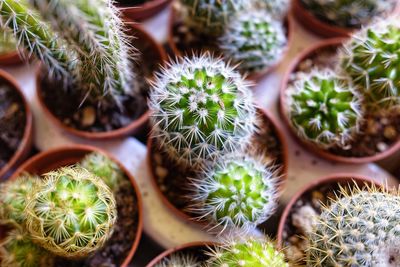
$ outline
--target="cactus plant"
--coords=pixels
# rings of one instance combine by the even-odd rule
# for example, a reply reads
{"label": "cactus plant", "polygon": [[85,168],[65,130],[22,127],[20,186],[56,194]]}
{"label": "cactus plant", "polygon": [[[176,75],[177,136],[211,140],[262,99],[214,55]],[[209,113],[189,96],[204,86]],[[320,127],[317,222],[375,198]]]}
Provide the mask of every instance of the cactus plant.
{"label": "cactus plant", "polygon": [[283,19],[287,14],[289,10],[290,5],[290,1],[288,0],[253,0],[248,2],[252,6],[249,8],[254,8],[259,10],[261,9],[265,10],[273,17],[277,19]]}
{"label": "cactus plant", "polygon": [[396,0],[331,0],[324,1],[318,0],[300,0],[306,9],[313,13],[318,18],[331,24],[342,27],[349,28],[360,28],[366,25],[374,18],[380,17],[380,16],[393,10],[396,4]]}
{"label": "cactus plant", "polygon": [[289,265],[285,262],[285,258],[284,254],[276,250],[276,249],[272,241],[252,238],[247,238],[243,241],[235,241],[227,242],[222,246],[215,249],[211,254],[207,266],[212,267],[235,267],[239,266],[244,267],[263,267],[267,266],[274,267],[288,267]]}
{"label": "cactus plant", "polygon": [[187,255],[183,253],[175,253],[165,258],[159,263],[154,266],[157,267],[200,267],[202,266],[200,262],[196,260],[194,256],[189,254]]}
{"label": "cactus plant", "polygon": [[168,68],[158,74],[150,94],[150,109],[152,113],[151,121],[153,125],[152,136],[160,147],[177,163],[181,166],[193,165],[193,167],[201,167],[208,161],[213,160],[222,153],[236,150],[247,144],[255,129],[254,125],[256,120],[255,107],[252,102],[252,96],[247,83],[243,79],[234,69],[226,64],[220,59],[215,59],[207,53],[193,58],[184,58],[179,61],[170,64]]}
{"label": "cactus plant", "polygon": [[68,258],[78,258],[85,257],[103,246],[107,240],[112,234],[117,215],[115,199],[110,190],[101,179],[81,167],[76,166],[74,167],[65,167],[51,172],[44,175],[44,181],[37,186],[33,192],[33,197],[28,203],[25,209],[26,219],[26,226],[34,242],[42,246],[56,255]]}
{"label": "cactus plant", "polygon": [[246,11],[238,13],[231,22],[227,26],[224,34],[219,41],[219,45],[225,58],[239,64],[239,70],[242,72],[248,72],[250,73],[259,72],[269,68],[277,63],[282,57],[286,47],[287,39],[285,34],[285,30],[281,22],[272,18],[265,10],[260,11]]}
{"label": "cactus plant", "polygon": [[322,70],[314,69],[307,73],[297,73],[297,77],[288,89],[289,98],[288,96],[289,115],[292,125],[297,131],[299,136],[323,148],[328,148],[337,145],[343,148],[358,131],[363,117],[363,111],[361,107],[361,97],[353,87],[351,81],[348,77],[340,76],[330,69],[324,69]]}
{"label": "cactus plant", "polygon": [[277,200],[278,180],[274,171],[275,167],[266,167],[261,160],[249,156],[245,156],[241,153],[237,153],[220,157],[215,166],[209,167],[204,176],[194,180],[193,185],[196,189],[193,198],[195,203],[194,211],[200,214],[199,219],[207,219],[212,225],[222,225],[222,231],[235,227],[247,232],[263,222],[271,216],[277,205]]}
{"label": "cactus plant", "polygon": [[399,266],[400,262],[399,252],[400,238],[400,197],[398,193],[392,194],[384,190],[373,187],[367,187],[367,189],[362,189],[355,185],[349,194],[343,187],[341,193],[342,197],[332,202],[330,206],[324,207],[322,213],[318,218],[313,230],[308,237],[310,244],[307,254],[308,266]]}
{"label": "cactus plant", "polygon": [[398,17],[394,17],[389,20],[382,20],[370,25],[361,31],[355,34],[342,50],[341,57],[343,71],[351,76],[355,84],[359,86],[359,90],[362,91],[365,96],[367,103],[371,109],[390,109],[400,105],[400,73],[399,69],[400,63],[400,48],[398,44],[400,40],[400,25]]}
{"label": "cactus plant", "polygon": [[16,51],[16,40],[15,40],[10,32],[6,30],[7,31],[4,31],[0,29],[0,55],[3,55],[11,52]]}

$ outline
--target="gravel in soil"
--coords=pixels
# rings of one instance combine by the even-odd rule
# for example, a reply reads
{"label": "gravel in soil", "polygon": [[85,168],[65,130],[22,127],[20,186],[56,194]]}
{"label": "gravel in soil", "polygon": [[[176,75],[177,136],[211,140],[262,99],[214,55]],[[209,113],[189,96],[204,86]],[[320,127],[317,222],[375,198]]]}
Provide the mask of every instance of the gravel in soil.
{"label": "gravel in soil", "polygon": [[21,97],[16,91],[16,90],[9,85],[4,83],[3,81],[0,81],[0,169],[4,167],[13,156],[18,148],[23,137],[25,129],[26,117],[26,111],[24,110],[24,106],[23,101]]}

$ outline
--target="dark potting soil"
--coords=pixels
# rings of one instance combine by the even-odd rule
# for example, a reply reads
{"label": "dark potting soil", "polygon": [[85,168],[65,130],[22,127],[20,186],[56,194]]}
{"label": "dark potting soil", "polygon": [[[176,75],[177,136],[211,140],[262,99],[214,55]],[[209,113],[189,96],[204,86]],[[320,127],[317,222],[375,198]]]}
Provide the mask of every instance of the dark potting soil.
{"label": "dark potting soil", "polygon": [[18,148],[23,137],[25,129],[26,119],[26,112],[24,108],[23,100],[16,90],[7,83],[0,81],[0,169],[4,167],[13,156]]}
{"label": "dark potting soil", "polygon": [[151,2],[155,0],[116,0],[115,2],[120,5],[122,6],[124,5],[128,6],[137,5],[141,5],[147,2]]}
{"label": "dark potting soil", "polygon": [[[209,261],[210,256],[207,255],[207,251],[208,253],[210,249],[208,246],[204,245],[202,246],[198,246],[186,248],[173,253],[164,259],[171,259],[171,257],[176,256],[182,256],[193,259],[194,261],[199,263],[199,267],[201,263],[205,263],[208,259]],[[164,261],[161,261],[157,264],[159,264]]]}
{"label": "dark potting soil", "polygon": [[119,267],[121,265],[128,255],[136,238],[137,230],[138,228],[139,216],[137,195],[128,178],[127,178],[123,181],[122,181],[115,193],[115,195],[117,206],[117,221],[114,227],[114,231],[111,237],[104,246],[104,247],[87,259],[80,261],[73,261],[62,258],[57,258],[54,266],[61,267]]}

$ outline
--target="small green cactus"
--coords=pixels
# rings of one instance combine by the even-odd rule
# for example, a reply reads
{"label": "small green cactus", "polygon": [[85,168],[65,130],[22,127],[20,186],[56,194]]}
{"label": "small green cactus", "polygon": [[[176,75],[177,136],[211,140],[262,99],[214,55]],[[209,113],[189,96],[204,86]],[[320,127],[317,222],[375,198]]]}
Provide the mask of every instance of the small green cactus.
{"label": "small green cactus", "polygon": [[333,201],[329,207],[324,207],[322,213],[318,218],[313,230],[308,237],[310,244],[307,254],[307,258],[308,266],[363,266],[367,267],[382,266],[400,266],[400,251],[399,247],[400,243],[400,196],[397,194],[392,194],[383,190],[372,187],[362,190],[356,185],[349,194],[345,189],[341,189],[343,197],[337,200]]}
{"label": "small green cactus", "polygon": [[285,257],[283,253],[279,252],[271,241],[252,238],[247,238],[246,240],[237,242],[228,242],[222,246],[215,249],[211,254],[211,258],[208,262],[207,266],[210,267],[265,267],[286,267],[290,266],[285,261]]}
{"label": "small green cactus", "polygon": [[56,255],[68,258],[78,258],[85,257],[103,246],[112,233],[117,214],[115,200],[113,195],[110,190],[101,179],[82,168],[77,167],[65,167],[44,175],[44,181],[33,191],[33,197],[25,209],[26,217],[26,226],[34,242],[42,246]]}
{"label": "small green cactus", "polygon": [[331,24],[342,27],[349,28],[360,28],[366,25],[374,19],[392,11],[395,8],[396,0],[330,0],[325,1],[317,0],[300,0],[306,9],[313,13],[318,18]]}
{"label": "small green cactus", "polygon": [[8,30],[4,30],[0,29],[0,55],[3,55],[12,52],[16,51],[16,41],[13,37],[13,36]]}
{"label": "small green cactus", "polygon": [[253,73],[263,71],[276,64],[282,57],[286,47],[287,41],[285,30],[281,22],[272,18],[266,11],[245,11],[237,14],[231,22],[227,26],[224,34],[219,41],[219,45],[224,56],[227,60],[231,60],[234,64],[239,64],[238,69],[244,73]]}
{"label": "small green cactus", "polygon": [[181,253],[175,253],[165,258],[159,263],[154,266],[156,267],[202,267],[203,265],[192,255],[188,255]]}
{"label": "small green cactus", "polygon": [[222,226],[222,231],[229,230],[233,227],[239,228],[247,232],[268,219],[273,213],[277,205],[278,180],[274,171],[275,167],[267,167],[259,160],[249,156],[244,156],[240,153],[236,154],[222,156],[213,167],[209,167],[204,176],[194,180],[193,185],[196,189],[193,199],[196,204],[194,206],[194,211],[199,214],[199,219],[205,219],[210,222],[211,226],[218,225]]}
{"label": "small green cactus", "polygon": [[267,11],[271,16],[277,19],[283,19],[287,14],[289,10],[290,6],[290,1],[288,0],[253,0],[251,1],[247,1],[249,2],[251,6],[250,8],[254,8],[258,10],[262,9]]}
{"label": "small green cactus", "polygon": [[181,166],[201,167],[206,162],[214,159],[222,153],[233,151],[241,148],[248,143],[255,129],[256,111],[248,85],[236,71],[219,59],[214,59],[208,53],[192,58],[184,58],[175,63],[171,63],[167,69],[160,73],[153,84],[153,88],[150,93],[150,109],[152,113],[151,121],[153,125],[152,136],[164,151],[176,162]]}
{"label": "small green cactus", "polygon": [[221,34],[228,23],[230,19],[237,11],[241,10],[245,7],[247,0],[180,0],[180,2],[184,8],[187,12],[185,20],[186,24],[190,27],[198,31],[198,32],[213,36],[217,36]]}
{"label": "small green cactus", "polygon": [[398,45],[400,41],[400,27],[399,18],[396,17],[389,20],[382,21],[372,24],[354,35],[351,39],[345,46],[341,53],[342,67],[344,72],[351,76],[354,82],[364,94],[368,105],[373,109],[390,109],[400,106],[400,46]]}
{"label": "small green cactus", "polygon": [[349,78],[339,76],[333,71],[329,69],[320,70],[315,69],[308,73],[296,73],[297,77],[293,83],[288,89],[288,95],[289,116],[293,126],[298,133],[299,136],[323,148],[328,148],[337,145],[344,148],[348,142],[359,130],[363,112],[361,106],[361,98],[357,92],[353,88]]}

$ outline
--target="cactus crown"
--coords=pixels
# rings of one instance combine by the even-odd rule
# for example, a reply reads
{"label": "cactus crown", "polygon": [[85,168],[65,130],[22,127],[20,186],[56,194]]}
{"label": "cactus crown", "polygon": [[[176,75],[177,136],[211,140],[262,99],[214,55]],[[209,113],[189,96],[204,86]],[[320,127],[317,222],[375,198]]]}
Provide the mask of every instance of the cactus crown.
{"label": "cactus crown", "polygon": [[311,0],[301,0],[307,9],[320,19],[341,27],[352,28],[361,28],[361,26],[367,25],[372,19],[380,16],[393,10],[396,4],[396,0],[338,0],[331,1]]}
{"label": "cactus crown", "polygon": [[350,79],[346,77],[340,77],[333,71],[329,69],[319,70],[315,69],[308,73],[298,73],[297,81],[295,80],[293,86],[289,87],[288,92],[290,94],[288,103],[290,107],[289,115],[294,128],[295,128],[300,136],[322,147],[330,147],[334,145],[346,146],[346,144],[358,130],[362,117],[361,103],[360,96],[352,87]]}
{"label": "cactus crown", "polygon": [[213,159],[222,152],[235,150],[248,143],[250,137],[254,131],[254,124],[256,119],[255,108],[252,102],[252,96],[247,84],[235,70],[227,65],[222,60],[212,58],[208,53],[200,56],[195,56],[191,59],[185,58],[178,62],[170,64],[168,68],[158,74],[150,95],[150,108],[152,112],[151,120],[153,125],[152,137],[156,138],[162,149],[176,162],[186,165],[202,165],[206,161]]}
{"label": "cactus crown", "polygon": [[215,165],[205,172],[205,176],[194,181],[193,184],[196,189],[194,196],[195,206],[194,211],[200,214],[200,219],[207,219],[212,224],[223,226],[223,231],[228,227],[237,227],[246,232],[252,229],[270,217],[277,205],[277,181],[276,174],[273,167],[268,168],[259,160],[249,156],[238,155],[226,155],[220,158]]}
{"label": "cactus crown", "polygon": [[277,19],[283,19],[287,14],[289,10],[290,5],[290,1],[288,0],[253,0],[249,2],[251,6],[251,7],[260,10],[258,9],[263,9],[267,11],[271,16]]}
{"label": "cactus crown", "polygon": [[188,255],[181,253],[175,253],[164,259],[159,263],[154,266],[157,267],[200,267],[202,266],[196,259],[193,255],[188,254]]}
{"label": "cactus crown", "polygon": [[276,250],[274,245],[271,241],[252,238],[247,239],[239,242],[234,241],[232,242],[228,242],[222,246],[217,248],[211,253],[211,257],[207,266],[212,267],[235,267],[239,266],[244,267],[263,267],[267,266],[274,267],[288,267],[289,265],[285,262],[285,258],[284,254]]}
{"label": "cactus crown", "polygon": [[56,255],[69,258],[77,258],[87,256],[94,251],[102,247],[112,233],[113,227],[116,221],[116,203],[113,195],[103,181],[86,170],[78,166],[62,168],[44,175],[45,180],[36,189],[33,193],[33,197],[25,209],[26,217],[26,226],[30,233],[33,240]]}
{"label": "cactus crown", "polygon": [[343,197],[333,201],[329,207],[324,207],[322,213],[317,220],[314,230],[309,234],[310,247],[307,253],[307,259],[309,266],[399,266],[400,262],[399,250],[400,240],[400,194],[391,194],[383,189],[379,189],[371,186],[366,189],[361,189],[356,184],[349,194],[347,189],[341,188],[341,194]]}
{"label": "cactus crown", "polygon": [[272,18],[265,10],[261,11],[246,11],[238,13],[234,20],[227,26],[224,35],[220,38],[219,45],[225,57],[235,63],[240,63],[238,68],[243,72],[257,72],[262,71],[276,64],[278,60],[282,57],[287,41],[284,28],[281,22]]}
{"label": "cactus crown", "polygon": [[358,86],[365,96],[368,105],[374,109],[389,108],[395,107],[400,105],[400,72],[399,68],[400,64],[400,28],[399,17],[395,17],[386,21],[382,20],[365,28],[361,31],[355,34],[342,50],[341,57],[343,71],[351,76],[354,82]]}

